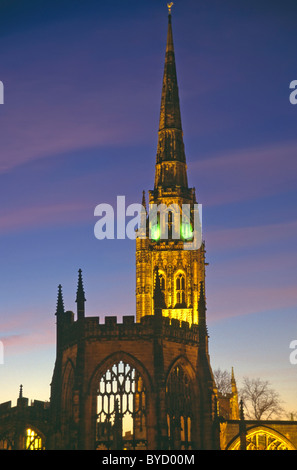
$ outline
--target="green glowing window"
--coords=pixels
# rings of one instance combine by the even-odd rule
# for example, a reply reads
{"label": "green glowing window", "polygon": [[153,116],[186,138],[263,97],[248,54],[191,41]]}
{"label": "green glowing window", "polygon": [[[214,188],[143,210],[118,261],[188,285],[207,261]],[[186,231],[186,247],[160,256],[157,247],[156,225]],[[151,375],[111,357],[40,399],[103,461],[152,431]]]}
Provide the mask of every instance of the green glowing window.
{"label": "green glowing window", "polygon": [[193,236],[193,231],[190,223],[183,223],[181,227],[181,235],[183,239],[187,240],[192,238]]}
{"label": "green glowing window", "polygon": [[160,239],[161,232],[160,230],[160,226],[157,224],[156,224],[151,227],[151,238],[156,241]]}

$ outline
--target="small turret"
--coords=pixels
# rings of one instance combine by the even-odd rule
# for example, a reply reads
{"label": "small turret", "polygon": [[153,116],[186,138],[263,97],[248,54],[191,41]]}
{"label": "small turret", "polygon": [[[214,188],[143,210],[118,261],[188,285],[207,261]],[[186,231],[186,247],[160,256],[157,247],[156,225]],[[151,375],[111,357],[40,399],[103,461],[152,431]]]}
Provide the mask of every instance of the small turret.
{"label": "small turret", "polygon": [[23,385],[20,385],[19,394],[19,396],[17,400],[17,406],[20,407],[27,407],[28,405],[28,398],[24,398],[23,395]]}

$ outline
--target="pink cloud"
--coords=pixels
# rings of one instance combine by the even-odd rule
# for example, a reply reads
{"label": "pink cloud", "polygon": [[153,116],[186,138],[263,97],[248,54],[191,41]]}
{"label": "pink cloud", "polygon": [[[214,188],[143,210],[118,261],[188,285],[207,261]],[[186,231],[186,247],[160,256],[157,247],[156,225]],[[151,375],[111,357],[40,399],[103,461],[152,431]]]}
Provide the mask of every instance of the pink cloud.
{"label": "pink cloud", "polygon": [[[64,41],[57,44],[58,51],[53,54],[53,31],[39,30],[38,41],[28,33],[25,37],[20,32],[16,40],[9,45],[5,51],[7,63],[5,70],[6,75],[5,104],[0,110],[0,173],[8,171],[18,166],[33,160],[76,150],[101,146],[134,144],[147,131],[139,119],[143,112],[143,107],[150,104],[149,90],[143,95],[143,83],[132,86],[129,68],[122,57],[103,58],[104,62],[97,63],[94,50],[89,51],[90,44],[93,44],[96,25],[82,37],[73,36],[76,25],[71,23],[66,25],[69,36],[65,33],[65,24],[56,25],[55,35],[59,32],[63,35]],[[20,56],[19,44],[32,56],[39,58],[25,69],[23,61],[27,58],[26,54]],[[118,70],[121,70],[121,86],[118,85]],[[7,57],[14,57],[14,68]],[[128,112],[136,105],[138,112]]]}
{"label": "pink cloud", "polygon": [[244,315],[248,315],[275,310],[282,310],[288,308],[297,308],[297,299],[296,286],[274,286],[268,287],[252,285],[236,286],[235,290],[231,284],[229,288],[216,289],[216,292],[209,296],[208,305],[208,321],[209,323],[227,318],[236,317]]}
{"label": "pink cloud", "polygon": [[203,187],[202,202],[206,205],[218,205],[241,201],[255,200],[259,197],[273,195],[287,190],[296,188],[297,168],[297,142],[288,142],[273,145],[247,149],[240,149],[237,151],[232,151],[228,154],[223,154],[214,156],[201,160],[197,157],[194,163],[189,164],[189,169],[193,178],[199,181],[204,180],[208,183]]}
{"label": "pink cloud", "polygon": [[42,227],[58,223],[62,225],[66,223],[80,222],[90,219],[93,215],[93,208],[88,203],[65,203],[63,204],[56,204],[44,206],[37,206],[17,209],[9,213],[0,214],[0,233],[6,233],[11,231],[22,230],[35,227]]}
{"label": "pink cloud", "polygon": [[48,346],[55,345],[55,331],[48,329],[44,331],[42,327],[37,331],[29,332],[24,332],[20,334],[12,334],[1,339],[4,345],[5,351],[9,351],[9,353],[17,353],[21,350],[31,350],[41,346]]}
{"label": "pink cloud", "polygon": [[43,319],[38,316],[36,312],[25,312],[25,311],[20,314],[15,314],[11,315],[9,321],[1,322],[1,326],[0,339],[4,346],[5,355],[16,355],[26,351],[30,351],[37,348],[55,345],[56,338],[55,337],[55,329],[52,324],[52,319]]}
{"label": "pink cloud", "polygon": [[[21,104],[18,110],[10,111],[0,117],[1,135],[1,150],[0,173],[6,172],[20,165],[36,159],[67,152],[91,148],[98,146],[124,144],[128,142],[131,137],[127,120],[123,120],[120,125],[118,116],[114,116],[113,124],[109,123],[110,119],[105,111],[104,105],[100,111],[100,103],[97,107],[94,103],[98,102],[98,96],[94,95],[90,100],[93,105],[88,102],[82,103],[75,102],[75,99],[63,107],[58,96],[55,100],[48,97],[49,102],[44,104],[42,110],[37,103],[28,102],[20,97]],[[56,102],[56,109],[53,110],[51,102]]]}
{"label": "pink cloud", "polygon": [[262,254],[258,251],[253,255],[241,256],[231,260],[225,258],[219,262],[214,260],[209,268],[209,276],[214,279],[217,285],[229,285],[233,288],[239,284],[244,285],[257,285],[261,277],[261,286],[274,284],[283,283],[283,279],[288,280],[288,277],[295,278],[297,267],[297,253],[286,252]]}
{"label": "pink cloud", "polygon": [[[211,260],[207,273],[209,319],[216,320],[236,316],[251,314],[286,308],[297,308],[297,291],[294,282],[296,278],[297,254],[294,249],[297,232],[297,221],[285,223],[212,231],[208,233],[206,239],[210,242],[205,245],[210,253],[216,252],[224,255],[223,259],[215,257]],[[240,254],[236,257],[235,250],[240,248]],[[225,256],[230,252],[234,253],[231,258]],[[271,246],[268,251],[264,250],[267,246]]]}
{"label": "pink cloud", "polygon": [[231,249],[234,250],[240,248],[248,248],[258,246],[265,244],[266,246],[270,243],[280,243],[289,240],[297,240],[297,221],[293,221],[291,222],[258,226],[251,226],[234,228],[218,229],[216,230],[212,229],[206,232],[206,240],[211,252],[215,250],[223,251]]}

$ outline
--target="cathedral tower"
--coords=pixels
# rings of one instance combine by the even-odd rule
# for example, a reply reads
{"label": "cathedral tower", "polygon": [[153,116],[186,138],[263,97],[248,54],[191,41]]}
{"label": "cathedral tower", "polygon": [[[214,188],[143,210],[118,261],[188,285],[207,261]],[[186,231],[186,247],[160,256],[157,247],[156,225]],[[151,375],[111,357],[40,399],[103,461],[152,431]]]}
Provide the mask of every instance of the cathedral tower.
{"label": "cathedral tower", "polygon": [[[159,126],[154,188],[149,193],[149,207],[167,207],[167,219],[161,217],[159,211],[155,220],[147,218],[146,228],[139,231],[136,243],[136,317],[138,322],[144,316],[154,314],[153,292],[154,288],[155,271],[158,267],[162,292],[164,296],[163,315],[193,324],[199,324],[200,316],[204,313],[199,311],[199,294],[201,284],[204,290],[205,276],[205,257],[204,244],[200,245],[197,249],[185,250],[185,242],[190,241],[193,234],[193,222],[194,209],[197,205],[195,189],[188,187],[187,168],[182,129],[180,106],[173,39],[171,11],[168,18],[168,27]],[[173,224],[176,219],[176,211],[178,216],[179,238],[173,236]],[[182,210],[186,205],[189,209],[188,217],[182,217]],[[167,229],[162,239],[162,230],[167,223]],[[147,216],[147,209],[143,198],[144,211]]]}
{"label": "cathedral tower", "polygon": [[[216,402],[216,389],[210,364],[206,318],[204,245],[196,249],[185,249],[185,245],[195,231],[195,191],[188,187],[186,163],[183,140],[172,34],[171,14],[169,14],[168,32],[162,95],[155,182],[154,188],[149,194],[149,212],[146,207],[145,193],[142,200],[143,220],[136,240],[137,291],[137,319],[132,315],[124,316],[121,324],[116,317],[108,316],[103,319],[87,316],[85,306],[86,299],[80,269],[76,296],[77,312],[65,311],[61,287],[59,287],[57,311],[57,355],[51,387],[51,433],[48,446],[54,449],[143,450],[172,450],[215,449],[219,447],[219,427]],[[155,206],[175,209],[168,214],[168,237],[163,237],[163,229],[167,221],[161,217],[161,210],[156,212],[156,218],[151,218],[150,207]],[[176,214],[182,222],[176,234]],[[186,204],[190,207],[186,218],[184,214]]]}

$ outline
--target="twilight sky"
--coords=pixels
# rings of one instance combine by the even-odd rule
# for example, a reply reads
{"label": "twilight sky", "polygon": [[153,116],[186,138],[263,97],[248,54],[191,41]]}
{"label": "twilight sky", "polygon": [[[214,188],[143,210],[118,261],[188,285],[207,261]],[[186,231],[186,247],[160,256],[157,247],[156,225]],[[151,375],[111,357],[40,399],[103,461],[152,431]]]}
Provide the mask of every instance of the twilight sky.
{"label": "twilight sky", "polygon": [[[5,104],[0,107],[0,339],[4,345],[4,364],[0,366],[0,402],[17,399],[19,384],[24,385],[24,395],[32,399],[48,400],[55,357],[55,313],[58,283],[62,284],[66,309],[76,311],[77,269],[82,268],[87,300],[87,316],[135,315],[135,243],[130,240],[97,240],[94,236],[94,208],[101,203],[115,204],[117,195],[124,195],[128,204],[141,201],[142,190],[153,189],[160,102],[167,27],[166,0],[94,1],[0,0],[0,78],[5,88]],[[234,369],[239,388],[244,376],[267,379],[280,394],[288,411],[296,411],[297,366],[289,363],[290,341],[297,339],[297,216],[297,107],[289,102],[289,83],[296,79],[297,5],[296,0],[176,0],[173,9],[173,28],[189,184],[195,187],[199,201],[203,206],[203,229],[209,265],[206,284],[211,363],[213,368]]]}

